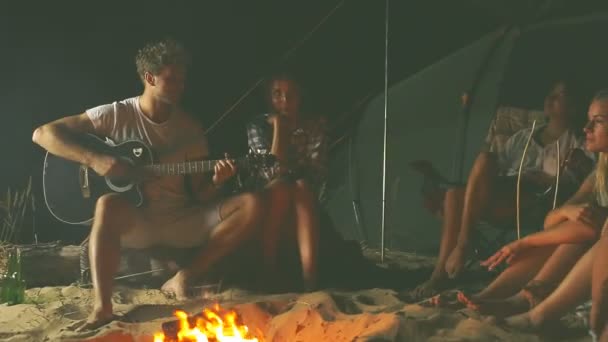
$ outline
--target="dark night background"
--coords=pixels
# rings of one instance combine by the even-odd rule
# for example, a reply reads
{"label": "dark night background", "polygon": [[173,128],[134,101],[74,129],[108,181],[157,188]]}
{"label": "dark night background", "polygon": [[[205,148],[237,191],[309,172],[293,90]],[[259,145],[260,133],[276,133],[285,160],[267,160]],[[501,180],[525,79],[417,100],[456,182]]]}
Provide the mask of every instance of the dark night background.
{"label": "dark night background", "polygon": [[[29,175],[33,177],[37,199],[37,229],[42,240],[64,239],[77,241],[85,235],[85,229],[60,225],[50,217],[43,204],[40,185],[44,152],[31,142],[31,132],[39,125],[66,115],[81,113],[87,108],[137,95],[142,89],[134,67],[134,52],[148,40],[169,35],[181,40],[193,53],[194,65],[190,74],[185,104],[208,128],[268,71],[284,63],[303,76],[307,86],[332,124],[332,139],[346,134],[358,116],[355,105],[368,95],[376,95],[382,91],[384,82],[385,2],[377,0],[257,1],[218,1],[138,1],[22,2],[17,5],[4,2],[0,17],[1,76],[0,109],[1,163],[0,192],[9,187],[23,187]],[[590,11],[598,2],[576,1],[577,6],[560,6],[564,1],[488,1],[390,0],[389,83],[398,81],[433,63],[440,58],[504,24],[534,20],[538,15],[553,16]],[[227,152],[238,154],[245,151],[246,141],[244,121],[265,109],[260,92],[255,90],[208,133],[213,154]],[[290,55],[283,57],[332,11],[331,16]],[[542,5],[557,2],[556,10],[542,13]]]}

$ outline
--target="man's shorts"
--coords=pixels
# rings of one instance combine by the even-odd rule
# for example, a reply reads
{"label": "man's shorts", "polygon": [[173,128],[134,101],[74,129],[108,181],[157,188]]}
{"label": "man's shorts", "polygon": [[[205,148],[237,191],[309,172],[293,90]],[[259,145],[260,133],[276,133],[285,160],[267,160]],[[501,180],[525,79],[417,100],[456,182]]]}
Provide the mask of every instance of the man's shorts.
{"label": "man's shorts", "polygon": [[206,243],[212,231],[223,219],[221,215],[221,206],[227,198],[221,197],[202,204],[194,204],[184,207],[170,208],[162,208],[151,206],[144,206],[136,209],[135,224],[121,240],[122,245],[126,248],[147,248],[155,246],[161,246],[181,248],[187,248],[200,246]]}

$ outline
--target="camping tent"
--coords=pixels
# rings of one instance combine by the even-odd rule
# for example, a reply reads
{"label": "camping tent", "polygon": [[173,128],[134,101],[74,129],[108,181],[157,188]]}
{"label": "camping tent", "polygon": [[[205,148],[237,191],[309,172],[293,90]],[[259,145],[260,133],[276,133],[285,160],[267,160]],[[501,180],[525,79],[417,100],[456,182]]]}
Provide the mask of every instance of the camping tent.
{"label": "camping tent", "polygon": [[[497,106],[505,104],[540,109],[551,79],[566,74],[575,74],[584,82],[589,95],[602,86],[608,86],[608,51],[603,42],[608,31],[608,13],[553,20],[524,25],[509,25],[489,34],[410,77],[388,88],[388,111],[386,197],[386,248],[428,253],[437,251],[440,226],[440,222],[422,207],[420,192],[422,178],[408,167],[408,162],[418,159],[428,159],[445,175],[455,180],[465,180],[474,159],[481,148]],[[345,237],[366,241],[369,246],[379,247],[381,238],[383,155],[384,93],[380,93],[367,104],[356,127],[350,136],[333,150],[327,208],[336,225]],[[470,92],[472,101],[468,110],[463,110],[460,99],[464,92]],[[359,225],[353,203],[359,204]]]}

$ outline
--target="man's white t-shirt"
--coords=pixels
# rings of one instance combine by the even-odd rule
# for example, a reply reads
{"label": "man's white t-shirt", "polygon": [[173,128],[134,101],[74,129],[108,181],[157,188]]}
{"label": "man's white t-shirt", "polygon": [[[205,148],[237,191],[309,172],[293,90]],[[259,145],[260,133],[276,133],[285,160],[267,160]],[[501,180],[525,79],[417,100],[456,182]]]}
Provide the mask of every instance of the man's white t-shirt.
{"label": "man's white t-shirt", "polygon": [[[171,114],[167,121],[160,123],[156,123],[150,120],[141,110],[138,97],[134,97],[89,109],[85,111],[93,124],[97,135],[102,138],[106,137],[117,143],[132,140],[138,140],[143,142],[151,148],[155,156],[155,162],[166,163],[182,162],[188,160],[199,160],[208,156],[208,145],[202,126],[190,116],[181,110]],[[152,208],[156,211],[171,211],[188,206],[189,198],[184,185],[184,176],[165,176],[146,181],[143,185],[142,190],[146,207]]]}

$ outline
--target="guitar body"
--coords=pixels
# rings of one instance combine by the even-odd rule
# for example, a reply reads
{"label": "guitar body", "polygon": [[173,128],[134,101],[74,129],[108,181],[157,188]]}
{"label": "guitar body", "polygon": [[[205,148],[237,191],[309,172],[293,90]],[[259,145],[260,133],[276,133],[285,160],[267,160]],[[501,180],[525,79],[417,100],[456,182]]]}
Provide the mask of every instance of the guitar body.
{"label": "guitar body", "polygon": [[[120,193],[127,197],[134,205],[138,206],[142,204],[143,200],[140,190],[133,181],[112,179],[100,176],[91,169],[78,163],[47,153],[45,159],[43,170],[43,187],[45,203],[54,217],[63,222],[71,224],[91,224],[97,200],[106,193]],[[104,141],[93,135],[87,135],[82,138],[81,144],[92,150],[117,157],[135,166],[140,166],[151,164],[153,160],[153,155],[150,149],[144,143],[137,141],[127,141],[116,145],[109,141]]]}

